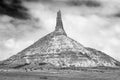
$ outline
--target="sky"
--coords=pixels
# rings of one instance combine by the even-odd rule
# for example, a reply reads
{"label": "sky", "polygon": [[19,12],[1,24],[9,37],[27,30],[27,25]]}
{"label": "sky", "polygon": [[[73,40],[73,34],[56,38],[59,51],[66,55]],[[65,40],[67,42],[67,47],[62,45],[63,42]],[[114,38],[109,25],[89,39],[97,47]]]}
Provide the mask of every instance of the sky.
{"label": "sky", "polygon": [[118,0],[1,0],[0,3],[0,60],[2,60],[6,59],[11,56],[16,54],[22,50],[29,46],[42,37],[51,32],[54,31],[56,23],[56,14],[58,10],[61,10],[62,14],[62,18],[64,26],[64,28],[68,36],[79,42],[86,47],[89,47],[94,48],[103,52],[120,61],[120,10],[120,1]]}

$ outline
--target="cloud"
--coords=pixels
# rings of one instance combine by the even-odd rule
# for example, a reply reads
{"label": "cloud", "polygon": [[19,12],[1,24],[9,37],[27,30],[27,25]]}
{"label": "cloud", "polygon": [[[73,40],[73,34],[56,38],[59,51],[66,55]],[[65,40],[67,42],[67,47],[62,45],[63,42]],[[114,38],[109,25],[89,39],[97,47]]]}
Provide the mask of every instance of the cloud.
{"label": "cloud", "polygon": [[[119,49],[120,45],[119,41],[120,43],[120,37],[118,37],[120,34],[119,28],[120,24],[119,25],[119,20],[114,19],[113,21],[111,18],[101,17],[96,15],[82,16],[70,14],[68,15],[69,14],[65,15],[63,16],[65,16],[64,20],[66,30],[69,36],[76,40],[82,44],[87,47],[90,47],[95,48],[102,51],[118,60],[120,60],[120,58],[117,56],[120,56],[120,51]],[[67,28],[68,27],[70,28]]]}
{"label": "cloud", "polygon": [[119,17],[119,13],[120,5],[119,7],[120,1],[118,0],[113,0],[109,1],[109,0],[34,0],[36,1],[32,0],[27,0],[28,2],[31,1],[35,2],[37,1],[37,3],[44,4],[44,6],[48,7],[49,5],[49,9],[54,10],[56,10],[61,9],[65,11],[67,8],[68,10],[66,11],[71,11],[72,13],[76,13],[76,12],[83,15],[88,14],[86,15],[90,14],[94,14],[107,17],[115,17],[115,18]]}
{"label": "cloud", "polygon": [[[8,16],[5,15],[1,16],[0,17],[0,57],[1,55],[0,60],[1,60],[5,59],[9,57],[14,54],[15,54],[21,50],[27,47],[28,45],[29,47],[28,43],[29,45],[32,39],[29,40],[29,39],[31,36],[31,35],[35,36],[33,35],[40,30],[41,28],[42,30],[42,21],[41,23],[40,19],[30,17],[32,18],[30,19],[21,19],[12,17],[7,15]],[[34,38],[33,36],[32,38]]]}
{"label": "cloud", "polygon": [[95,0],[67,0],[66,4],[70,6],[80,6],[93,7],[101,7],[101,3]]}
{"label": "cloud", "polygon": [[27,13],[28,9],[23,6],[21,0],[0,0],[0,14],[3,15],[7,15],[15,18],[24,19],[29,19],[30,17],[31,16]]}
{"label": "cloud", "polygon": [[37,22],[39,22],[35,19],[36,20],[31,20],[23,21],[10,18],[6,16],[6,18],[6,19],[10,19],[11,20],[3,21],[2,18],[5,18],[4,16],[0,18],[2,19],[1,20],[0,23],[1,21],[0,28],[0,39],[3,39],[4,41],[4,37],[6,39],[11,37],[15,37],[17,39],[21,38],[26,36],[26,34],[31,33],[41,28],[41,26],[39,26],[41,25],[37,26]]}

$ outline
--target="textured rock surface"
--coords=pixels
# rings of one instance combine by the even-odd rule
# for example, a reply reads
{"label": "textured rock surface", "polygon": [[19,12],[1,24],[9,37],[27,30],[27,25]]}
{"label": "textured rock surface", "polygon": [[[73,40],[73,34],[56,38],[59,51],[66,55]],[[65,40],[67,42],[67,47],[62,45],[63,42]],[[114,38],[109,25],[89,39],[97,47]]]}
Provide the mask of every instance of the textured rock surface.
{"label": "textured rock surface", "polygon": [[65,31],[64,30],[61,17],[61,13],[60,10],[57,14],[57,18],[56,29],[51,33],[47,35],[40,39],[32,45],[15,55],[9,58],[8,59],[1,62],[1,68],[37,68],[37,69],[41,67],[41,66],[49,68],[50,67],[72,67],[70,66],[79,67],[98,67],[102,66],[107,67],[118,67],[120,66],[120,62],[119,62],[111,57],[100,51],[90,48],[85,47],[76,41],[68,37]]}

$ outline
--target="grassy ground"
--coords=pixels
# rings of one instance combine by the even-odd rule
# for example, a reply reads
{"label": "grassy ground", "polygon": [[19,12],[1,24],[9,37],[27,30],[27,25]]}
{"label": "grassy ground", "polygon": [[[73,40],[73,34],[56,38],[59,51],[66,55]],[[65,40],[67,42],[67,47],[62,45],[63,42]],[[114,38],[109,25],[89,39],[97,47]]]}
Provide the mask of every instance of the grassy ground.
{"label": "grassy ground", "polygon": [[52,72],[0,72],[0,80],[120,80],[120,71],[110,72],[103,72],[105,73],[97,72],[92,72],[76,71],[58,71],[60,72],[55,71],[54,72],[50,73]]}

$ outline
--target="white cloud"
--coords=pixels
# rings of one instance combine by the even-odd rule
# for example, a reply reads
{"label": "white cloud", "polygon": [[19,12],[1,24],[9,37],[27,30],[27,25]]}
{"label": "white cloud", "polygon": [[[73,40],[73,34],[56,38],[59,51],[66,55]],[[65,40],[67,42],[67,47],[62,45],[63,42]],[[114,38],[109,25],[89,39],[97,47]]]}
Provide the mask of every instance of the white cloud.
{"label": "white cloud", "polygon": [[9,48],[14,48],[15,46],[15,40],[14,39],[10,39],[4,42],[6,47]]}

